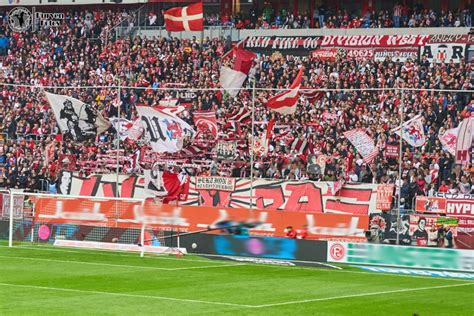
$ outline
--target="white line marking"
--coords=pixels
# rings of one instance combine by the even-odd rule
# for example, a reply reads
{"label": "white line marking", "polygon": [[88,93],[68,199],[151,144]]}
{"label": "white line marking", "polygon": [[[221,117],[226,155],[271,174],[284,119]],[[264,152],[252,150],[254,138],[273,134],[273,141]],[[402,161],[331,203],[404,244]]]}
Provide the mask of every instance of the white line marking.
{"label": "white line marking", "polygon": [[[124,251],[120,251],[98,250],[93,249],[85,250],[87,249],[79,250],[61,249],[47,248],[43,246],[34,247],[24,246],[19,246],[17,247],[13,247],[12,250],[24,249],[46,251],[61,252],[72,253],[76,253],[90,255],[98,255],[119,256],[133,258],[140,258],[138,254],[131,254]],[[201,262],[208,263],[212,260],[201,260],[187,259],[179,258],[165,257],[165,255],[161,256],[146,256],[141,258],[152,259],[165,260],[186,261]],[[8,246],[0,245],[2,247],[9,248]]]}
{"label": "white line marking", "polygon": [[[357,271],[340,269],[342,270],[332,270],[310,267],[305,267],[298,266],[294,267],[287,267],[292,269],[331,272],[339,273],[360,274],[376,276],[373,274],[397,277],[401,277],[421,279],[428,279],[447,280],[445,281],[454,280],[462,282],[472,283],[472,281],[456,278],[429,276],[421,276],[389,273]],[[17,247],[13,247],[12,250],[24,249],[46,251],[50,251],[76,253],[90,255],[95,255],[118,256],[133,258],[140,258],[136,255],[115,251],[85,250],[83,251],[77,250],[78,251],[72,250],[48,248],[41,246],[37,247],[19,246]],[[161,260],[173,260],[195,262],[201,262],[210,263],[212,260],[202,260],[175,258],[158,256],[146,257],[146,256],[142,258]],[[244,265],[273,268],[288,268],[284,266],[272,265],[268,265],[247,263]],[[0,245],[0,247],[9,248],[8,246]],[[196,254],[188,254],[191,256]]]}
{"label": "white line marking", "polygon": [[201,269],[223,267],[238,266],[245,265],[241,263],[239,264],[224,264],[216,265],[196,266],[188,267],[172,268],[152,267],[148,266],[132,265],[126,265],[103,263],[98,262],[78,261],[71,261],[67,260],[51,259],[31,257],[6,256],[0,256],[0,258],[6,258],[28,260],[53,262],[68,263],[86,265],[106,266],[110,267],[129,268],[138,268],[158,270],[169,271],[181,270],[196,269]]}
{"label": "white line marking", "polygon": [[80,290],[78,289],[60,288],[41,286],[4,283],[0,283],[0,286],[26,288],[47,290],[68,292],[90,294],[94,294],[114,296],[125,297],[143,298],[174,301],[194,303],[237,307],[256,308],[262,308],[298,304],[317,302],[334,300],[370,296],[378,296],[386,294],[390,294],[410,292],[423,291],[448,288],[468,286],[473,284],[455,284],[420,288],[385,291],[339,296],[292,301],[270,304],[252,305],[240,304],[221,302],[207,301],[191,299],[177,298],[137,294],[119,293],[99,291]]}
{"label": "white line marking", "polygon": [[201,269],[210,268],[229,267],[238,266],[247,265],[244,263],[238,263],[234,264],[224,264],[214,265],[204,266],[188,267],[172,268],[168,269],[172,271],[178,270],[182,270]]}
{"label": "white line marking", "polygon": [[15,284],[5,283],[0,283],[0,286],[13,287],[25,288],[46,290],[57,291],[70,292],[75,293],[94,294],[124,297],[142,298],[164,300],[183,302],[205,304],[220,305],[224,306],[241,307],[246,307],[250,308],[256,306],[250,305],[229,303],[199,300],[179,298],[166,297],[149,295],[135,294],[121,293],[98,291],[94,291],[74,289],[64,288],[59,288],[42,286],[30,285]]}
{"label": "white line marking", "polygon": [[324,298],[318,298],[286,302],[269,304],[257,305],[256,308],[261,308],[279,306],[289,305],[294,304],[298,304],[314,302],[326,301],[342,299],[353,298],[378,295],[411,292],[430,290],[448,288],[466,286],[473,285],[474,283],[464,283],[462,284],[456,284],[428,287],[409,289],[394,290],[388,291],[383,291],[367,293],[356,294],[350,295],[337,296]]}

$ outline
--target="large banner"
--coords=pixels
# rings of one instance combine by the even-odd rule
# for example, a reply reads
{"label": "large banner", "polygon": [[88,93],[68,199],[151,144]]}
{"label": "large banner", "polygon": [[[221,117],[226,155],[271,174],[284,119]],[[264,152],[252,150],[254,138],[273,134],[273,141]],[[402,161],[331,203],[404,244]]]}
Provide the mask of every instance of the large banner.
{"label": "large banner", "polygon": [[[167,230],[171,229],[186,232],[191,232],[210,228],[219,227],[219,223],[232,221],[236,223],[243,222],[257,223],[257,226],[249,231],[251,236],[286,237],[286,228],[291,225],[296,229],[306,228],[308,232],[308,239],[342,240],[351,241],[364,241],[368,223],[368,215],[323,214],[319,212],[278,211],[274,210],[257,210],[186,206],[156,203],[149,200],[145,202],[131,202],[107,200],[96,200],[92,202],[87,199],[52,197],[37,197],[35,201],[35,220],[39,222],[63,224],[73,224],[128,228],[140,228],[144,223],[149,227]],[[119,203],[119,216],[116,218],[116,203]]]}
{"label": "large banner", "polygon": [[[381,194],[377,184],[346,184],[334,195],[332,191],[333,182],[268,180],[255,179],[253,183],[252,194],[250,188],[250,179],[244,178],[198,177],[190,177],[190,183],[188,199],[179,203],[183,205],[215,207],[244,208],[249,208],[252,196],[252,207],[264,210],[274,210],[311,211],[323,213],[329,213],[367,215],[378,211],[377,202],[381,205],[388,205],[391,201],[391,197],[386,190],[386,194]],[[118,182],[115,174],[95,175],[87,177],[81,177],[71,172],[63,171],[60,175],[60,183],[57,191],[62,194],[103,197],[122,197],[143,199],[154,196],[145,189],[145,180],[143,176],[128,175],[119,175]],[[377,201],[377,192],[381,200]]]}
{"label": "large banner", "polygon": [[320,45],[322,47],[397,47],[401,47],[422,46],[426,44],[430,36],[428,35],[363,35],[359,36],[337,35],[327,35],[322,38]]}
{"label": "large banner", "polygon": [[281,36],[252,36],[245,39],[243,43],[243,48],[261,54],[272,55],[276,51],[284,54],[302,56],[308,56],[310,50],[313,50],[319,47],[320,36],[307,36],[297,37],[291,36],[287,37]]}
{"label": "large banner", "polygon": [[[366,215],[376,211],[378,184],[346,184],[336,194],[332,193],[333,182],[297,181],[287,181],[258,179],[254,180],[252,191],[249,179],[239,178],[235,179],[235,191],[222,190],[216,187],[208,189],[203,189],[200,184],[196,182],[196,177],[192,177],[190,187],[188,201],[181,203],[184,205],[241,208],[249,208],[251,204],[255,208],[265,210],[290,210],[307,212],[312,211],[327,213],[352,214]],[[389,202],[390,196],[384,196],[382,201],[385,205]]]}
{"label": "large banner", "polygon": [[474,252],[470,250],[418,247],[386,245],[362,243],[328,242],[328,262],[334,262],[355,264],[393,266],[411,268],[421,268],[468,271],[474,271]]}

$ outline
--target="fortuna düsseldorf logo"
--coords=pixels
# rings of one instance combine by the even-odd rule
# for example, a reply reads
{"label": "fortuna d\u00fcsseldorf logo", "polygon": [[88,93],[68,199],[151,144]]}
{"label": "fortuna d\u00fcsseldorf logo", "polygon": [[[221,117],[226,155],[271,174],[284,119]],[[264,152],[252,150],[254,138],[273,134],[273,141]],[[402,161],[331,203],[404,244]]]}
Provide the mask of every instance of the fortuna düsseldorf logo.
{"label": "fortuna d\u00fcsseldorf logo", "polygon": [[345,254],[345,250],[343,245],[338,243],[334,244],[330,247],[330,255],[333,259],[338,261],[342,259],[343,258]]}

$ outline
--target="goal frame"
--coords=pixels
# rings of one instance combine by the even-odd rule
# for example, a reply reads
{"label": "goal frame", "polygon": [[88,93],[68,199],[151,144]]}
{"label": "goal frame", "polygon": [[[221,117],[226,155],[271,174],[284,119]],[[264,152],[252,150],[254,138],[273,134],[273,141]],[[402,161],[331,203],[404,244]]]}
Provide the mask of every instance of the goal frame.
{"label": "goal frame", "polygon": [[[2,193],[8,194],[10,206],[8,217],[8,247],[14,247],[15,231],[15,220],[26,222],[32,221],[31,238],[26,238],[21,240],[35,242],[38,226],[41,222],[48,226],[55,225],[61,226],[60,217],[56,218],[51,214],[58,209],[48,199],[56,199],[66,204],[77,199],[78,203],[77,209],[70,206],[65,206],[64,211],[71,210],[73,215],[69,224],[66,217],[64,225],[75,225],[81,229],[85,227],[102,228],[112,230],[118,230],[117,237],[124,238],[125,242],[111,241],[96,239],[92,234],[92,239],[71,239],[63,240],[54,235],[49,242],[53,242],[55,246],[114,250],[114,244],[117,251],[123,250],[136,252],[137,248],[142,257],[144,253],[165,254],[185,254],[187,249],[179,248],[179,237],[177,248],[166,244],[159,236],[163,236],[167,229],[160,227],[160,223],[147,221],[149,214],[153,209],[153,204],[147,204],[146,201],[151,201],[158,206],[163,201],[159,198],[153,197],[142,199],[138,198],[104,197],[77,195],[48,194],[44,193],[26,192],[18,190],[10,190]],[[91,209],[98,205],[97,213],[91,212],[92,220],[85,218],[83,224],[80,219],[85,209]],[[132,208],[134,215],[139,204],[143,207],[141,215],[133,219],[129,216]],[[159,243],[155,245],[146,242],[148,232],[151,233]],[[94,216],[103,216],[111,221],[104,225],[105,222],[94,222]],[[21,211],[17,211],[19,207],[17,196],[30,197],[22,200]],[[51,216],[51,221],[38,219],[41,213],[44,217]],[[31,214],[27,212],[28,207],[27,200],[32,202]],[[110,203],[107,205],[93,204],[95,202]],[[159,217],[159,213],[151,215]],[[131,221],[128,225],[126,220]]]}

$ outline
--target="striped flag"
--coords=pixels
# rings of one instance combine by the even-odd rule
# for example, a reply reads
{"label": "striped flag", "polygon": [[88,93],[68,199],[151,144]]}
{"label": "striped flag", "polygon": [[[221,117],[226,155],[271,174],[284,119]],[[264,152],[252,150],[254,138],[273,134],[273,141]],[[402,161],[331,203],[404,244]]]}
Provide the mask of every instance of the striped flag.
{"label": "striped flag", "polygon": [[299,138],[294,138],[289,144],[290,153],[291,152],[301,154],[305,152],[307,145],[308,147],[308,142],[306,138],[303,139]]}
{"label": "striped flag", "polygon": [[227,118],[228,121],[235,121],[239,122],[243,124],[249,123],[251,120],[251,112],[245,107],[240,107],[234,112],[228,115]]}
{"label": "striped flag", "polygon": [[284,115],[289,114],[294,114],[296,110],[296,106],[298,99],[298,94],[301,84],[303,72],[303,66],[299,71],[293,83],[288,90],[278,94],[270,98],[267,102],[267,107],[274,111]]}
{"label": "striped flag", "polygon": [[352,130],[345,132],[344,131],[344,135],[351,143],[361,155],[365,163],[371,163],[375,159],[378,154],[378,150],[374,143],[374,141],[371,137],[367,135],[365,131],[361,129],[352,129]]}
{"label": "striped flag", "polygon": [[300,94],[306,98],[310,103],[313,103],[323,98],[325,94],[325,92],[318,89],[305,87],[301,87],[301,89]]}

